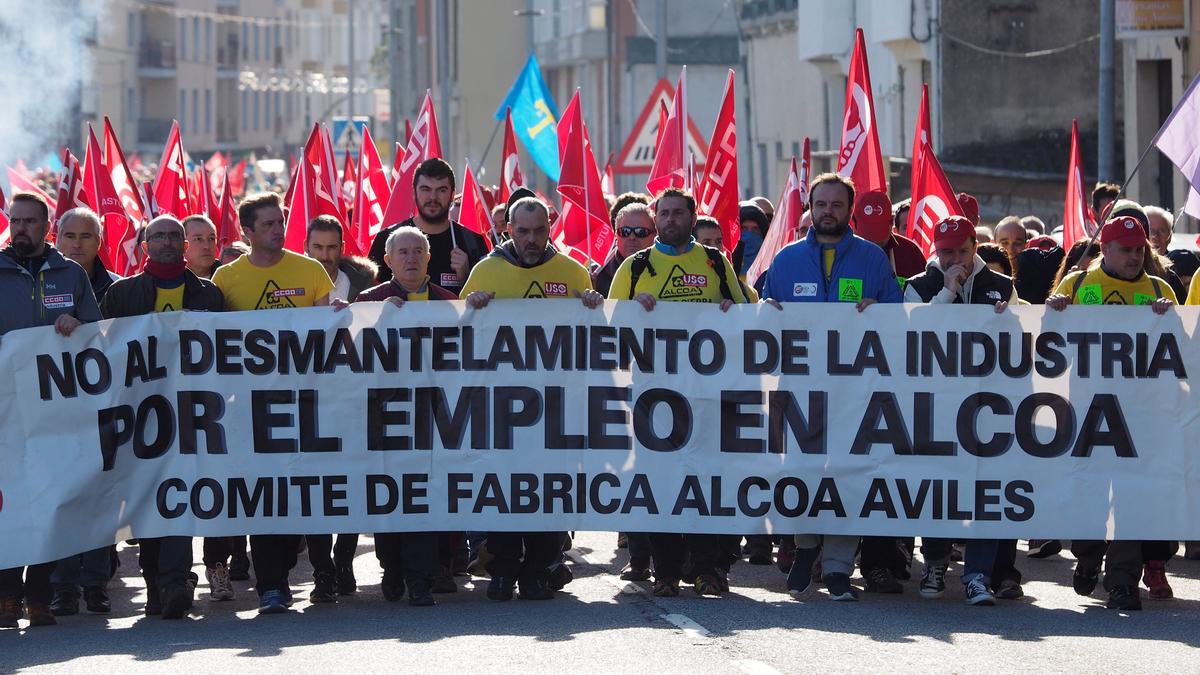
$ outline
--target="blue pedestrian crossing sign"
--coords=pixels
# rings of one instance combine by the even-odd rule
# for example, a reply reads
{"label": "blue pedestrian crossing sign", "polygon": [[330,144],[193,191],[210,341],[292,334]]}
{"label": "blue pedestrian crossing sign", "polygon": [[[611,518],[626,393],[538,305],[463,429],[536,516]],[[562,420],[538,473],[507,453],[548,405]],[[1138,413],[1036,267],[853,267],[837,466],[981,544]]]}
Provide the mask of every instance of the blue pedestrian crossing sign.
{"label": "blue pedestrian crossing sign", "polygon": [[333,148],[338,162],[342,161],[347,151],[356,162],[357,160],[362,138],[362,131],[370,125],[371,118],[367,116],[355,116],[352,124],[349,117],[343,116],[334,116],[332,120],[332,136]]}

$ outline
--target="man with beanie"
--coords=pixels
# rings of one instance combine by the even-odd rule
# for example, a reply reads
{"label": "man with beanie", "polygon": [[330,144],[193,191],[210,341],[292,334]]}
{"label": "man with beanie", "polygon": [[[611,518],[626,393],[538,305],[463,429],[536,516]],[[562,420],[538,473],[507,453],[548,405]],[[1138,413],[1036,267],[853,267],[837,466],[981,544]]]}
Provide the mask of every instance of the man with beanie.
{"label": "man with beanie", "polygon": [[[100,305],[106,318],[132,317],[156,312],[187,311],[219,312],[224,310],[224,296],[212,282],[199,277],[187,268],[184,253],[188,245],[184,226],[173,216],[163,214],[149,223],[141,248],[147,259],[143,273],[114,282]],[[192,563],[192,537],[173,536],[139,540],[140,563],[147,587],[146,616],[161,615],[163,619],[181,619],[193,604],[193,591],[188,579]],[[233,594],[227,567],[221,565],[217,574],[208,574],[214,597]]]}

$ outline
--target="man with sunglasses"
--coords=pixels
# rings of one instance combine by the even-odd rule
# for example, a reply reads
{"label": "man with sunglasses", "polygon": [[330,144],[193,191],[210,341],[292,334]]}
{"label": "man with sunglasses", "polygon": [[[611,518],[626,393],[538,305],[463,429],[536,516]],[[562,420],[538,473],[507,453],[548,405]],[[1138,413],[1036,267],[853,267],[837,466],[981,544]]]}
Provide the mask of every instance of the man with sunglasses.
{"label": "man with sunglasses", "polygon": [[593,287],[602,294],[607,295],[616,272],[624,261],[634,254],[653,245],[656,231],[654,226],[653,213],[647,204],[634,202],[626,205],[618,212],[614,221],[617,237],[616,246],[603,266],[593,274]]}

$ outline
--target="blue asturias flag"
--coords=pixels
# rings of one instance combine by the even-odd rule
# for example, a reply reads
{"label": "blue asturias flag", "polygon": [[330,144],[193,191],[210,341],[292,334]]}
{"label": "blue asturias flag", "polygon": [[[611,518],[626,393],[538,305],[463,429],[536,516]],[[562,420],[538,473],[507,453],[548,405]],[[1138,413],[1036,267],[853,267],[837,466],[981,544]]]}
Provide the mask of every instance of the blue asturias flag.
{"label": "blue asturias flag", "polygon": [[501,103],[495,114],[495,119],[504,120],[506,108],[511,108],[514,131],[544,173],[556,182],[559,178],[560,170],[557,133],[557,108],[550,91],[542,77],[536,57],[531,54],[506,97]]}

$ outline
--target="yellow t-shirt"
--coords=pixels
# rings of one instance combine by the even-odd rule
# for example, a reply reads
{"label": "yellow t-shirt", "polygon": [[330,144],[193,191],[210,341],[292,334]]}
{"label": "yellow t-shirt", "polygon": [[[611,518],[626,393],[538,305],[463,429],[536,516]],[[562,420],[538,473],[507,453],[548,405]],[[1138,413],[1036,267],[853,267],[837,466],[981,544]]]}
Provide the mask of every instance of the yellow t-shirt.
{"label": "yellow t-shirt", "polygon": [[323,266],[316,260],[285,250],[283,258],[272,267],[259,267],[250,263],[248,255],[243,255],[231,263],[218,268],[211,281],[224,293],[227,309],[231,311],[309,307],[329,295],[334,286]]}
{"label": "yellow t-shirt", "polygon": [[826,280],[830,279],[832,275],[832,271],[836,255],[836,248],[830,246],[823,249],[823,256],[824,272]]}
{"label": "yellow t-shirt", "polygon": [[1196,274],[1191,280],[1185,304],[1190,305],[1200,305],[1200,287],[1197,283],[1200,279],[1200,274]]}
{"label": "yellow t-shirt", "polygon": [[1151,304],[1160,297],[1168,298],[1173,302],[1178,302],[1170,286],[1166,281],[1144,273],[1135,280],[1130,281],[1114,278],[1098,267],[1084,272],[1074,272],[1065,277],[1055,290],[1054,294],[1070,296],[1072,304],[1085,305],[1146,305]]}
{"label": "yellow t-shirt", "polygon": [[[650,248],[649,265],[639,276],[634,294],[646,292],[660,300],[719,303],[723,300],[718,272],[712,267],[708,256],[700,244],[695,244],[689,251],[680,255],[670,255],[653,246]],[[609,299],[626,300],[630,298],[633,255],[622,262],[615,275],[609,291]],[[729,259],[721,256],[733,301],[739,303],[747,302]]]}
{"label": "yellow t-shirt", "polygon": [[564,254],[556,254],[539,266],[528,268],[513,264],[499,254],[489,255],[474,266],[460,294],[464,298],[473,291],[491,291],[499,299],[544,298],[574,298],[576,293],[592,288],[590,275],[584,267]]}
{"label": "yellow t-shirt", "polygon": [[177,311],[182,310],[183,306],[184,284],[180,283],[177,287],[171,288],[156,287],[155,312]]}

